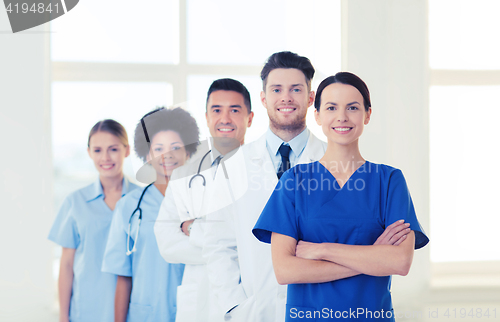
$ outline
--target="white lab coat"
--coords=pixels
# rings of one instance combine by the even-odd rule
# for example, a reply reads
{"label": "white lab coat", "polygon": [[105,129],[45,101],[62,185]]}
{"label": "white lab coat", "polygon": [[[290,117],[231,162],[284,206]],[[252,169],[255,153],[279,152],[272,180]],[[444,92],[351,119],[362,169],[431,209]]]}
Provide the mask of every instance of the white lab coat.
{"label": "white lab coat", "polygon": [[[232,201],[232,193],[229,189],[229,183],[226,179],[223,167],[236,173],[235,167],[237,163],[244,162],[240,151],[221,163],[218,168],[214,180],[214,170],[210,168],[200,172],[205,178],[205,188],[201,183],[201,177],[197,177],[189,189],[189,181],[197,171],[201,158],[207,151],[206,149],[203,153],[197,153],[199,158],[175,170],[169,183],[154,229],[156,238],[161,255],[169,263],[186,263],[182,282],[177,291],[177,309],[176,322],[216,322],[225,321],[215,299],[209,292],[208,279],[205,260],[202,256],[202,249],[204,242],[204,231],[207,227],[205,219],[206,214],[228,206]],[[190,232],[190,236],[185,236],[180,227],[181,223],[196,218]],[[214,160],[210,153],[203,163],[210,165]],[[233,180],[242,180],[246,186],[245,178],[239,178],[235,175]]]}
{"label": "white lab coat", "polygon": [[[247,177],[248,186],[241,191],[241,186],[231,186],[233,192],[239,196],[233,204],[223,210],[209,214],[207,218],[212,224],[211,229],[205,230],[205,244],[202,255],[207,259],[207,267],[210,280],[211,291],[218,300],[226,321],[259,322],[275,321],[280,322],[285,321],[286,287],[277,283],[272,264],[271,251],[270,245],[259,241],[252,235],[252,230],[275,187],[278,181],[277,176],[266,146],[266,137],[264,134],[260,139],[242,147],[245,160],[244,171]],[[310,133],[307,144],[297,163],[307,163],[319,160],[325,153],[327,144]],[[237,305],[230,313],[224,314]],[[234,175],[229,171],[229,178]]]}

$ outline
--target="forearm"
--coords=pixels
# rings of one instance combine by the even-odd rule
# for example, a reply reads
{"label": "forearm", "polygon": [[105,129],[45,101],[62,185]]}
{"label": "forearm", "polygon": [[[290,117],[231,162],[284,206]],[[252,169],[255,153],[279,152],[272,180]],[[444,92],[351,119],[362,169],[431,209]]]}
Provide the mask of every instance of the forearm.
{"label": "forearm", "polygon": [[289,284],[314,283],[321,283],[333,281],[359,275],[360,273],[350,268],[329,261],[305,259],[290,255],[277,257],[273,255],[273,264],[278,283],[282,285]]}
{"label": "forearm", "polygon": [[69,310],[72,291],[73,277],[73,265],[69,264],[61,263],[59,275],[58,286],[59,295],[60,317],[60,321],[69,321]]}
{"label": "forearm", "polygon": [[411,265],[413,257],[413,251],[414,239],[414,233],[408,234],[408,238],[400,246],[388,245],[371,245],[367,246],[338,244],[334,243],[325,243],[321,244],[321,254],[318,258],[339,264],[368,275],[377,276],[400,275],[407,275]]}
{"label": "forearm", "polygon": [[118,276],[117,281],[115,295],[115,305],[114,309],[115,317],[115,322],[126,322],[127,318],[128,311],[132,286],[132,278],[125,276]]}
{"label": "forearm", "polygon": [[279,284],[321,283],[333,281],[354,276],[360,274],[358,271],[335,263],[321,260],[305,259],[296,256],[295,250],[296,240],[288,236],[273,233],[271,239],[272,259],[276,277]]}

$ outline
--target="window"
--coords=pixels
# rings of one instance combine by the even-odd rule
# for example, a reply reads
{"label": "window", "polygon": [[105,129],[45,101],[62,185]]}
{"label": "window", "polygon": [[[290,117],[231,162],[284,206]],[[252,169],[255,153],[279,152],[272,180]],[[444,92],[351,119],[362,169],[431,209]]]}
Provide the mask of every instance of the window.
{"label": "window", "polygon": [[[500,252],[496,244],[496,228],[500,223],[500,211],[496,204],[500,189],[497,183],[500,176],[495,169],[498,148],[486,142],[497,142],[500,137],[495,121],[500,115],[498,96],[500,88],[500,65],[498,59],[500,48],[495,40],[500,23],[494,16],[500,9],[500,3],[494,0],[466,1],[444,0],[429,0],[429,61],[431,69],[430,108],[430,206],[432,242],[431,257],[434,271],[439,277],[450,273],[449,267],[454,264],[454,276],[460,276],[464,285],[484,285],[479,279],[463,279],[463,275],[489,271],[500,262]],[[489,285],[496,284],[489,274]]]}
{"label": "window", "polygon": [[[104,1],[88,0],[79,3],[71,12],[51,22],[52,96],[52,117],[55,184],[55,208],[58,209],[67,193],[93,181],[97,174],[86,153],[87,135],[92,125],[103,118],[113,118],[125,125],[132,145],[134,128],[142,115],[159,105],[183,106],[196,118],[202,135],[208,135],[204,116],[206,93],[211,82],[220,77],[232,77],[241,81],[249,90],[255,115],[252,127],[248,130],[245,142],[251,142],[263,134],[268,125],[268,118],[260,100],[261,82],[259,76],[264,60],[275,51],[290,50],[310,58],[317,71],[313,88],[323,79],[340,71],[340,0],[314,0],[307,3],[297,0],[259,0],[246,4],[225,0],[208,1],[198,0],[150,0],[139,3],[113,0]],[[128,157],[124,171],[132,180],[141,164],[140,159]],[[311,125],[310,129],[322,138],[321,128]],[[310,114],[307,119],[314,124],[314,119]]]}

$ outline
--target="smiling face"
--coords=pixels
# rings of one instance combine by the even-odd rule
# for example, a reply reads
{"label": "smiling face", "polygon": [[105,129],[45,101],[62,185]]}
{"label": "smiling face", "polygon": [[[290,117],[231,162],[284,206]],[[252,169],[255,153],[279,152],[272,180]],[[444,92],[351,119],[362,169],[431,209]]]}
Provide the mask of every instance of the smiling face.
{"label": "smiling face", "polygon": [[304,129],[307,111],[307,108],[312,105],[314,98],[314,91],[309,91],[308,86],[304,73],[297,69],[291,68],[287,69],[279,68],[271,71],[267,78],[266,89],[261,94],[261,100],[264,106],[267,110],[270,121],[270,126],[272,130],[283,131],[295,131]]}
{"label": "smiling face", "polygon": [[207,124],[211,135],[215,138],[229,138],[237,140],[241,145],[244,144],[244,139],[247,128],[251,126],[253,117],[253,112],[248,113],[248,109],[244,102],[244,98],[242,94],[234,91],[219,90],[211,93],[208,99],[206,116]]}
{"label": "smiling face", "polygon": [[321,95],[321,103],[319,113],[315,110],[315,117],[318,125],[321,125],[324,133],[327,137],[328,141],[334,143],[346,146],[357,142],[363,131],[364,125],[368,124],[371,114],[371,108],[366,113],[363,103],[363,98],[360,92],[353,86],[340,83],[335,83],[325,87]]}
{"label": "smiling face", "polygon": [[95,166],[99,173],[100,177],[115,178],[122,175],[124,158],[125,159],[130,153],[129,147],[124,145],[118,137],[108,132],[101,131],[93,134],[89,141],[88,153],[93,161]]}
{"label": "smiling face", "polygon": [[[151,152],[147,157],[147,161],[151,163],[157,174],[157,177],[170,177],[174,169],[183,165],[189,156],[184,147],[184,144],[180,136],[177,132],[168,130],[159,132],[152,138],[151,145]],[[153,159],[151,159],[151,154],[152,152]]]}

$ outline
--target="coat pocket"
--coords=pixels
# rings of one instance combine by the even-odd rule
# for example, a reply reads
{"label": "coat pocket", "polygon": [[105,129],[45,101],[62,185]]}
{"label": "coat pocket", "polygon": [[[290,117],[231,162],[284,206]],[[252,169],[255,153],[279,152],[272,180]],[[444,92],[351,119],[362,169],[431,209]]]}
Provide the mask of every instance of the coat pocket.
{"label": "coat pocket", "polygon": [[193,283],[189,284],[181,285],[177,287],[177,306],[176,321],[182,322],[186,321],[187,322],[196,320],[197,309],[198,303],[197,304],[198,290],[198,285]]}
{"label": "coat pocket", "polygon": [[129,310],[127,320],[127,322],[150,322],[151,314],[153,307],[148,305],[143,305],[135,303],[130,303],[129,306]]}

